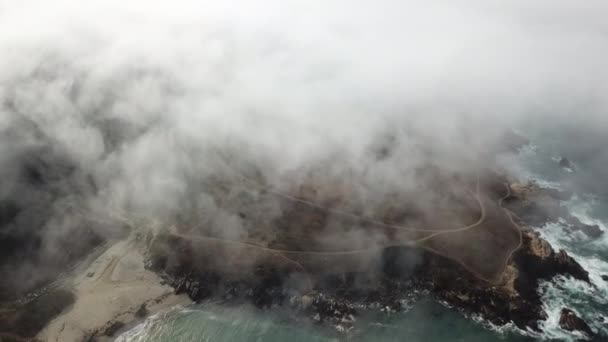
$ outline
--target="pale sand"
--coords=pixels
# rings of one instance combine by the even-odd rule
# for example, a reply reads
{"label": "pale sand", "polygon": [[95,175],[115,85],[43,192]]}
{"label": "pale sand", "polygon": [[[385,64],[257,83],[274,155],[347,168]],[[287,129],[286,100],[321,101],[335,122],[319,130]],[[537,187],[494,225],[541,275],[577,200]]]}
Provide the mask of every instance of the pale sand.
{"label": "pale sand", "polygon": [[72,287],[76,297],[76,302],[62,314],[52,321],[46,327],[37,337],[43,341],[64,342],[83,341],[93,334],[102,332],[113,323],[117,321],[128,323],[136,319],[135,312],[145,303],[150,315],[173,306],[192,303],[186,295],[173,295],[173,289],[167,285],[161,285],[161,278],[154,273],[145,269],[141,243],[137,243],[133,237],[113,245],[90,264],[79,269],[73,277],[66,279],[67,285]]}

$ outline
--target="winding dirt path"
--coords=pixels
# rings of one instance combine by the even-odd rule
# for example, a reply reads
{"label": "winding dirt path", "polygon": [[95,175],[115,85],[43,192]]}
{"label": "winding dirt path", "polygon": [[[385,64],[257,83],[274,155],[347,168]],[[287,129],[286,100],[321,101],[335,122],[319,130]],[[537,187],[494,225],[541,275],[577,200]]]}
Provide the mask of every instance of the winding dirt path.
{"label": "winding dirt path", "polygon": [[[337,209],[323,207],[319,204],[266,188],[253,187],[258,190],[275,195],[290,201],[300,203],[326,212],[343,216],[358,220],[380,227],[391,229],[431,233],[426,236],[418,239],[405,241],[396,241],[372,247],[352,250],[332,251],[307,251],[271,248],[250,242],[205,236],[179,233],[177,230],[170,232],[175,236],[185,239],[238,245],[256,249],[270,253],[294,265],[305,274],[306,268],[300,263],[288,257],[291,256],[344,256],[360,254],[391,247],[408,246],[416,246],[435,254],[449,259],[457,263],[479,279],[494,285],[500,283],[500,276],[494,279],[483,276],[469,265],[459,259],[428,246],[421,244],[444,234],[461,233],[476,228],[485,223],[487,212],[481,196],[479,172],[477,176],[474,196],[479,205],[480,211],[480,218],[472,224],[462,227],[441,230],[409,227],[390,224],[377,220]],[[510,186],[505,182],[507,193],[498,200],[498,205],[505,213],[519,237],[519,243],[509,253],[503,264],[503,271],[507,266],[514,254],[522,245],[522,235],[521,228],[514,220],[511,212],[503,206],[504,200],[511,196]],[[116,218],[132,224],[126,215],[117,215]],[[241,179],[246,183],[252,184],[252,181],[241,175]],[[309,286],[313,286],[309,277]]]}

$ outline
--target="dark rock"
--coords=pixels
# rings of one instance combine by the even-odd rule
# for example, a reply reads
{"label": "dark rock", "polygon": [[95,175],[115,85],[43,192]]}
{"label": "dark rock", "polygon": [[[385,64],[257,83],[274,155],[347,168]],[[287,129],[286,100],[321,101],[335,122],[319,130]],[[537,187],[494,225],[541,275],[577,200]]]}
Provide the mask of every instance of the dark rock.
{"label": "dark rock", "polygon": [[561,157],[559,161],[559,166],[563,168],[567,168],[572,169],[572,167],[571,163],[568,158],[564,157]]}
{"label": "dark rock", "polygon": [[581,231],[585,234],[591,238],[597,238],[601,236],[604,232],[598,225],[592,225],[586,224],[582,222],[576,217],[569,214],[564,217],[564,218],[568,224],[568,227],[572,230],[577,231]]}
{"label": "dark rock", "polygon": [[[309,294],[313,302],[307,301],[307,305],[291,305],[317,321],[338,323],[349,320],[357,314],[355,308],[371,306],[388,313],[401,310],[400,301],[408,294],[418,291],[424,292],[469,314],[478,314],[494,324],[501,325],[512,322],[521,329],[541,330],[538,322],[547,318],[539,293],[539,282],[562,275],[589,282],[588,272],[563,250],[556,251],[534,231],[521,227],[531,222],[542,223],[568,215],[568,210],[559,202],[572,194],[533,187],[522,186],[513,188],[513,195],[504,201],[510,209],[516,212],[522,231],[521,247],[513,253],[510,262],[496,283],[484,280],[453,260],[427,251],[410,247],[391,247],[384,249],[375,272],[321,272],[307,274],[313,287]],[[163,277],[179,292],[186,293],[196,302],[210,297],[228,303],[250,302],[261,309],[283,304],[285,298],[296,298],[303,295],[302,289],[294,288],[292,274],[299,271],[287,266],[276,270],[276,264],[263,261],[248,268],[246,272],[227,272],[219,264],[210,268],[206,254],[200,254],[190,241],[176,234],[168,234],[156,236],[151,245],[148,266]],[[496,198],[504,197],[504,189],[497,185]],[[193,255],[200,258],[193,262]]]}
{"label": "dark rock", "polygon": [[347,317],[356,315],[357,313],[353,306],[346,301],[338,299],[332,298],[326,298],[322,295],[316,297],[312,303],[312,307],[314,312],[319,315],[319,321],[323,322],[326,321],[332,321],[336,322],[345,320]]}
{"label": "dark rock", "polygon": [[608,275],[604,274],[605,275],[601,275],[601,277],[604,281],[608,281]]}
{"label": "dark rock", "polygon": [[569,275],[576,279],[585,281],[589,284],[589,275],[587,271],[577,262],[573,258],[568,255],[566,251],[560,250],[555,257],[555,263],[556,273],[561,274]]}
{"label": "dark rock", "polygon": [[519,291],[531,291],[536,292],[536,285],[539,280],[549,280],[558,275],[566,275],[582,281],[589,282],[589,276],[586,270],[563,250],[556,253],[550,245],[544,240],[535,235],[533,232],[528,231],[522,234],[522,248],[514,254],[514,261],[519,271],[519,276],[516,281],[515,286],[520,286]]}
{"label": "dark rock", "polygon": [[147,316],[148,314],[149,313],[145,303],[143,303],[135,313],[135,316],[138,318],[143,318]]}
{"label": "dark rock", "polygon": [[103,335],[112,337],[113,336],[121,329],[126,325],[124,323],[119,321],[115,321],[103,331]]}
{"label": "dark rock", "polygon": [[570,191],[551,188],[540,188],[539,190],[542,194],[551,198],[555,200],[562,201],[566,201],[572,198],[574,192]]}
{"label": "dark rock", "polygon": [[[539,330],[538,322],[546,319],[538,289],[540,280],[547,280],[559,275],[571,276],[584,281],[589,281],[587,272],[564,251],[554,251],[550,245],[530,230],[523,232],[522,246],[513,256],[512,267],[517,270],[511,273],[513,287],[493,286],[479,279],[451,260],[426,251],[405,247],[390,247],[385,250],[381,259],[381,274],[367,275],[362,273],[324,274],[314,275],[314,290],[309,294],[313,302],[300,306],[295,306],[317,321],[342,325],[356,316],[356,307],[371,305],[388,313],[402,310],[400,302],[406,294],[428,291],[432,296],[468,313],[481,314],[486,319],[498,325],[514,322],[519,328]],[[178,259],[180,255],[162,254],[167,252],[176,253],[190,252],[187,248],[164,249],[155,249],[158,254],[149,256],[158,259],[150,262],[151,267],[179,292],[187,293],[192,300],[199,301],[214,296],[225,302],[241,303],[246,300],[261,309],[283,304],[286,299],[298,294],[298,290],[289,287],[289,272],[278,270],[263,264],[256,267],[254,273],[238,276],[211,271],[196,270],[197,265],[186,260],[179,264],[171,264],[166,261]],[[419,262],[411,263],[413,257],[420,258]],[[167,236],[169,242],[180,238]],[[157,238],[155,243],[161,243],[161,238]],[[177,242],[174,246],[184,246]]]}
{"label": "dark rock", "polygon": [[598,238],[605,232],[597,225],[593,225],[581,224],[583,225],[579,226],[581,231],[582,231],[588,236],[592,238]]}
{"label": "dark rock", "polygon": [[[538,291],[539,281],[544,280],[549,280],[559,275],[571,276],[576,279],[589,282],[588,272],[562,249],[556,253],[548,242],[538,237],[533,231],[523,231],[522,238],[522,246],[513,256],[513,262],[519,272],[513,283],[517,297],[510,299],[506,299],[507,308],[492,308],[501,317],[509,317],[519,327],[524,329],[528,327],[538,330],[538,321],[546,319],[546,314],[542,308],[542,302]],[[491,301],[498,302],[493,297]]]}
{"label": "dark rock", "polygon": [[560,315],[559,324],[562,329],[569,331],[578,331],[583,333],[590,337],[594,336],[594,333],[586,322],[575,314],[571,309],[563,308]]}
{"label": "dark rock", "polygon": [[97,342],[98,340],[97,336],[97,332],[91,332],[84,336],[83,342]]}

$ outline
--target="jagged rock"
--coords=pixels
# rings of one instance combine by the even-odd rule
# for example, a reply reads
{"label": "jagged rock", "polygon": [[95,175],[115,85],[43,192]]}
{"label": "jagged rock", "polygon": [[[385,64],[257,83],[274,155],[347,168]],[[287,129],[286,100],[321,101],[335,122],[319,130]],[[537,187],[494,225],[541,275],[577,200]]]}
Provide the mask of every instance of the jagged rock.
{"label": "jagged rock", "polygon": [[581,225],[577,227],[579,229],[588,236],[592,238],[597,238],[601,236],[604,232],[598,225],[594,225],[582,224]]}
{"label": "jagged rock", "polygon": [[572,167],[571,163],[569,159],[565,157],[561,157],[559,161],[559,165],[560,167],[565,168],[572,169]]}
{"label": "jagged rock", "polygon": [[561,250],[556,253],[549,243],[539,237],[534,233],[530,231],[522,233],[523,246],[514,257],[520,273],[520,278],[525,277],[530,278],[532,283],[536,283],[540,279],[550,279],[557,275],[564,275],[571,276],[576,279],[589,282],[589,277],[588,272],[565,251]]}
{"label": "jagged rock", "polygon": [[608,275],[604,274],[605,275],[601,275],[601,277],[604,281],[608,281]]}
{"label": "jagged rock", "polygon": [[590,337],[594,336],[594,333],[586,322],[575,314],[571,309],[563,308],[560,315],[559,324],[562,329],[569,331],[578,331],[583,333]]}
{"label": "jagged rock", "polygon": [[557,273],[562,274],[566,274],[570,275],[576,279],[585,281],[589,283],[589,275],[587,271],[577,262],[573,258],[568,255],[566,251],[560,250],[557,254],[555,258],[556,262],[556,268]]}
{"label": "jagged rock", "polygon": [[328,321],[341,322],[345,318],[347,318],[352,315],[356,315],[357,311],[353,307],[352,305],[345,300],[340,298],[328,298],[322,295],[319,295],[313,300],[312,307],[316,313],[320,315],[320,321]]}
{"label": "jagged rock", "polygon": [[576,217],[569,214],[567,216],[563,217],[566,222],[571,230],[576,231],[581,231],[588,236],[592,238],[597,238],[601,236],[604,232],[598,225],[592,224],[586,224],[582,222]]}
{"label": "jagged rock", "polygon": [[[400,311],[404,294],[428,290],[433,296],[467,312],[483,315],[485,319],[499,325],[513,322],[522,329],[531,328],[539,331],[538,321],[546,319],[538,289],[540,280],[547,280],[559,275],[571,276],[584,281],[589,281],[587,272],[564,251],[554,251],[549,243],[530,230],[525,230],[522,237],[522,247],[514,254],[512,263],[505,274],[505,285],[491,286],[471,274],[453,261],[429,252],[418,251],[421,261],[413,270],[395,267],[395,258],[412,253],[409,247],[391,247],[383,258],[381,281],[374,276],[369,284],[356,274],[329,274],[318,278],[313,292],[298,299],[298,308],[320,321],[341,324],[357,315],[356,308],[360,305],[382,309],[386,312]],[[168,268],[162,263],[152,263],[158,267],[165,267],[155,270],[161,273],[176,290],[187,293],[194,302],[215,295],[224,300],[248,300],[260,309],[282,304],[284,299],[290,298],[286,281],[288,274],[262,266],[257,267],[255,273],[245,277],[231,278],[212,272],[193,272],[188,263],[176,268]]]}
{"label": "jagged rock", "polygon": [[[512,322],[520,328],[540,330],[539,321],[547,319],[538,290],[540,280],[549,280],[560,275],[573,277],[580,280],[589,282],[589,275],[578,263],[563,250],[555,251],[550,244],[530,229],[521,226],[566,215],[568,210],[558,202],[570,195],[555,191],[513,186],[514,195],[504,201],[516,214],[522,234],[521,248],[514,252],[498,282],[489,283],[475,275],[453,260],[427,251],[405,246],[388,248],[382,252],[381,265],[376,270],[379,274],[332,272],[310,274],[313,291],[297,300],[296,307],[319,321],[341,324],[356,316],[356,308],[369,307],[388,312],[401,311],[401,300],[409,293],[420,290],[465,312],[480,315],[495,324],[500,325]],[[154,240],[150,249],[151,269],[166,275],[168,282],[179,292],[185,292],[195,301],[212,296],[228,301],[249,301],[259,308],[269,308],[301,293],[302,289],[289,288],[291,267],[278,269],[271,264],[262,262],[251,267],[251,271],[245,274],[223,273],[221,269],[204,267],[204,260],[194,263],[191,258],[196,251],[190,242],[175,234],[160,234]],[[409,268],[403,267],[402,259],[411,260],[412,256],[419,260]],[[538,195],[549,204],[547,209],[537,202]],[[503,188],[496,197],[504,196]]]}

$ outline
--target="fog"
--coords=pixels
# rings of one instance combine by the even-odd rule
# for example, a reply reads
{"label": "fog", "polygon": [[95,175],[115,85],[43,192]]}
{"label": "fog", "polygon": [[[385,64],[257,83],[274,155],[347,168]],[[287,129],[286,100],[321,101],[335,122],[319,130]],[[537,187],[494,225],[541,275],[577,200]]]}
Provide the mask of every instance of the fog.
{"label": "fog", "polygon": [[[432,163],[444,168],[469,169],[500,142],[505,130],[531,127],[585,137],[565,152],[574,160],[579,154],[596,169],[605,169],[608,157],[602,149],[608,130],[608,41],[607,3],[603,1],[444,1],[225,1],[4,1],[0,2],[0,200],[29,208],[2,216],[18,217],[3,228],[4,235],[43,226],[32,249],[64,252],[52,239],[69,226],[71,233],[83,224],[65,211],[74,202],[90,211],[104,214],[135,213],[168,223],[193,212],[200,217],[219,208],[206,181],[218,177],[237,179],[244,174],[276,187],[287,188],[304,182],[314,170],[329,180],[348,178],[360,200],[373,202],[395,188],[424,196],[424,187],[415,176],[416,168]],[[227,238],[242,237],[243,225],[232,216],[220,214],[218,229]],[[32,164],[43,163],[44,175],[22,176]],[[603,176],[591,171],[577,185]],[[277,215],[276,204],[269,203],[269,213]],[[103,225],[95,230],[106,236],[108,227]],[[380,161],[377,150],[389,151]]]}

